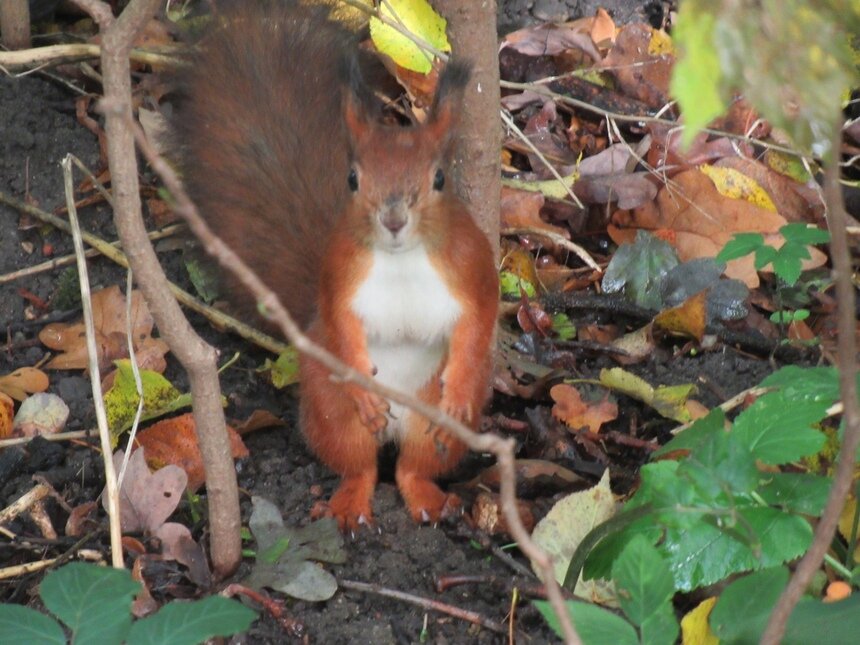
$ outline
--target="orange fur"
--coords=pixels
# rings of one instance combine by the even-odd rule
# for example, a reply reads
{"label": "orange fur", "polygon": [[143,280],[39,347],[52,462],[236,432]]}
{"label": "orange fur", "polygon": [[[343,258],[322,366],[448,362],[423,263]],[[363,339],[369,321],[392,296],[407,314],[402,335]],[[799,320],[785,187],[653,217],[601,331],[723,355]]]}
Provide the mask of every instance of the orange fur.
{"label": "orange fur", "polygon": [[[350,67],[351,49],[343,31],[317,11],[280,3],[244,3],[206,42],[195,74],[184,80],[190,103],[180,111],[178,130],[194,163],[185,162],[189,187],[214,229],[270,284],[315,340],[355,369],[396,387],[401,386],[475,429],[488,395],[498,295],[497,277],[491,247],[443,173],[468,70],[455,66],[444,73],[439,97],[425,126],[384,127],[370,116],[366,103],[350,93],[337,93],[347,82],[332,69]],[[465,444],[416,415],[354,385],[335,381],[319,363],[302,356],[300,420],[309,448],[343,480],[330,501],[314,512],[334,516],[345,530],[372,522],[372,497],[377,478],[377,453],[383,439],[399,443],[396,482],[414,520],[435,522],[460,511],[459,499],[440,490],[433,480],[451,470],[466,452]]]}

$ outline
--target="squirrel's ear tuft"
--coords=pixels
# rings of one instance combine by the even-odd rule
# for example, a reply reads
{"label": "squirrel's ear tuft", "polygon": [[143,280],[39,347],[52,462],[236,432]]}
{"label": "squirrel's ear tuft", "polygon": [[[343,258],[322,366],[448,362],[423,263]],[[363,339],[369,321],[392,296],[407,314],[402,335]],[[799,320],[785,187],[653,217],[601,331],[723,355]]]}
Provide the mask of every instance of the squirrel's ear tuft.
{"label": "squirrel's ear tuft", "polygon": [[434,137],[445,138],[450,136],[457,122],[465,88],[471,76],[472,64],[464,61],[448,62],[440,75],[428,125],[432,132]]}
{"label": "squirrel's ear tuft", "polygon": [[344,116],[347,129],[354,144],[366,136],[372,118],[371,114],[372,94],[366,84],[357,57],[351,57],[347,62],[346,75],[348,80],[344,92]]}

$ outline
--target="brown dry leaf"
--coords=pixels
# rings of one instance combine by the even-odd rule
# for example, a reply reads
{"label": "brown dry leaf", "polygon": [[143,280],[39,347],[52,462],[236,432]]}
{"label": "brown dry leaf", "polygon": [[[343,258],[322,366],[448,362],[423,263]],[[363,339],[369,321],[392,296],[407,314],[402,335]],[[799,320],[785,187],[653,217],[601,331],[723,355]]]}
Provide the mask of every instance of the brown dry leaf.
{"label": "brown dry leaf", "polygon": [[703,290],[676,307],[664,311],[658,314],[653,321],[656,326],[664,330],[694,338],[700,343],[705,332],[707,300],[707,290]]}
{"label": "brown dry leaf", "polygon": [[286,425],[285,421],[268,411],[262,409],[258,409],[253,411],[249,417],[244,421],[238,423],[234,421],[232,426],[239,435],[244,435],[260,429],[275,427],[282,427]]}
{"label": "brown dry leaf", "polygon": [[[502,511],[500,498],[499,494],[481,491],[478,495],[471,509],[471,517],[478,528],[491,535],[510,534],[510,528]],[[523,500],[516,500],[520,518],[529,534],[534,527],[535,521],[531,506]]]}
{"label": "brown dry leaf", "polygon": [[[143,450],[136,450],[130,457],[120,491],[120,522],[123,533],[145,532],[152,535],[173,512],[181,500],[188,478],[183,469],[170,465],[152,473],[146,463]],[[118,473],[121,467],[124,455],[123,450],[118,450],[113,456],[114,465]],[[102,503],[106,511],[107,495],[102,493]]]}
{"label": "brown dry leaf", "polygon": [[609,401],[608,392],[601,401],[594,403],[589,403],[582,400],[580,393],[575,387],[563,383],[551,387],[550,396],[555,402],[552,411],[553,416],[559,419],[573,429],[578,430],[584,428],[593,433],[598,433],[603,424],[618,417],[618,409],[617,405]]}
{"label": "brown dry leaf", "polygon": [[6,394],[0,391],[0,439],[9,438],[12,434],[13,430],[14,408],[14,401]]}
{"label": "brown dry leaf", "polygon": [[98,506],[97,502],[89,501],[81,504],[73,508],[67,520],[65,527],[65,535],[69,537],[79,537],[99,527],[99,521],[93,516]]}
{"label": "brown dry leaf", "polygon": [[49,384],[48,376],[40,369],[33,367],[24,367],[18,369],[11,373],[0,377],[0,392],[4,393],[16,400],[22,401],[30,394],[46,391]]}
{"label": "brown dry leaf", "polygon": [[[147,463],[154,468],[161,468],[168,464],[179,466],[187,475],[187,486],[189,491],[194,492],[205,483],[205,472],[195,430],[194,418],[190,412],[179,416],[163,420],[143,430],[137,435],[136,444],[145,449]],[[228,425],[228,434],[230,438],[232,457],[237,458],[247,457],[249,453],[238,433]]]}
{"label": "brown dry leaf", "polygon": [[199,587],[205,589],[210,588],[212,580],[206,555],[201,547],[193,538],[189,529],[184,525],[174,522],[166,522],[157,529],[153,535],[161,541],[162,557],[167,560],[174,560],[187,567],[189,579]]}
{"label": "brown dry leaf", "polygon": [[618,33],[614,45],[602,62],[602,66],[614,76],[621,90],[630,97],[637,99],[657,110],[668,102],[670,73],[674,62],[674,56],[662,45],[655,45],[655,41],[664,42],[668,37],[643,23],[625,25]]}
{"label": "brown dry leaf", "polygon": [[[539,482],[544,485],[549,483],[558,489],[569,489],[571,484],[581,484],[587,481],[578,474],[551,461],[538,459],[516,459],[514,465],[517,483]],[[488,487],[496,490],[500,489],[501,476],[498,466],[494,464],[485,469],[465,485],[470,488],[481,487]]]}
{"label": "brown dry leaf", "polygon": [[604,48],[609,46],[616,40],[617,28],[614,22],[606,10],[601,7],[597,10],[590,32],[591,40],[599,47]]}
{"label": "brown dry leaf", "polygon": [[[671,184],[660,189],[656,201],[630,211],[618,211],[612,215],[612,224],[608,228],[609,234],[617,244],[634,235],[635,230],[619,230],[642,228],[653,232],[660,230],[667,231],[671,234],[660,236],[673,244],[682,262],[701,257],[714,257],[736,232],[759,232],[772,235],[787,222],[784,217],[770,210],[756,206],[746,200],[727,197],[721,194],[710,179],[698,170],[686,170],[676,176]],[[751,289],[758,286],[759,280],[750,255],[727,263],[726,275],[744,281]]]}
{"label": "brown dry leaf", "polygon": [[689,147],[685,149],[682,143],[683,129],[660,123],[649,123],[647,127],[652,139],[646,158],[649,164],[658,170],[668,172],[670,176],[681,170],[718,160],[727,157],[734,157],[740,154],[753,155],[752,147],[748,142],[734,140],[724,137],[713,139],[706,133],[696,135]]}
{"label": "brown dry leaf", "polygon": [[[128,357],[126,338],[126,301],[119,288],[115,285],[92,294],[93,317],[100,370],[107,370],[115,360]],[[46,326],[39,334],[40,341],[50,348],[64,352],[53,358],[45,367],[49,369],[87,369],[86,337],[84,323],[70,324],[54,323]],[[166,366],[164,356],[169,349],[164,341],[151,337],[154,322],[139,291],[134,290],[131,295],[132,338],[140,368],[163,372]]]}
{"label": "brown dry leaf", "polygon": [[544,196],[538,192],[518,190],[502,186],[500,207],[501,215],[501,225],[503,229],[512,228],[516,229],[525,228],[544,230],[561,235],[565,238],[569,238],[569,232],[565,229],[551,225],[542,220],[539,213],[545,202]]}
{"label": "brown dry leaf", "polygon": [[500,46],[500,51],[507,48],[529,56],[553,56],[570,49],[579,49],[590,55],[596,61],[600,59],[589,32],[592,30],[595,18],[586,17],[560,25],[548,23],[527,27],[510,33],[504,37]]}
{"label": "brown dry leaf", "polygon": [[517,320],[520,326],[525,333],[529,333],[536,332],[545,337],[549,334],[553,326],[553,322],[551,317],[537,302],[523,302],[519,308],[517,314]]}

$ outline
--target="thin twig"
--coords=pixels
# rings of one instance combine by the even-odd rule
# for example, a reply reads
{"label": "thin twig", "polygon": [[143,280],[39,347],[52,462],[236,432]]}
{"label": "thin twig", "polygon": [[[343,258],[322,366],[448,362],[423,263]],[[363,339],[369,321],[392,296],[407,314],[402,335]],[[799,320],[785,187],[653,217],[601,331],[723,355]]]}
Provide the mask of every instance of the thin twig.
{"label": "thin twig", "polygon": [[505,236],[514,235],[528,235],[542,237],[548,239],[556,245],[571,251],[575,254],[588,266],[599,273],[603,273],[603,269],[598,264],[584,248],[561,235],[552,231],[537,228],[527,227],[504,228],[500,233]]}
{"label": "thin twig", "polygon": [[348,580],[339,580],[338,585],[342,588],[366,593],[370,593],[398,600],[426,609],[440,612],[470,622],[497,633],[506,634],[508,629],[502,624],[485,617],[475,612],[463,609],[447,603],[443,603],[438,601],[374,584]]}
{"label": "thin twig", "polygon": [[831,236],[830,247],[838,306],[837,318],[840,392],[844,411],[843,420],[845,428],[833,482],[825,508],[816,527],[812,544],[800,562],[773,610],[761,640],[762,645],[777,645],[781,640],[791,613],[821,564],[834,536],[842,510],[852,486],[857,448],[860,443],[860,406],[856,389],[857,359],[855,294],[852,279],[853,270],[845,228],[847,220],[839,178],[839,153],[841,141],[841,128],[836,125],[842,123],[841,111],[834,125],[831,147],[832,158],[825,173],[825,188],[828,225]]}
{"label": "thin twig", "polygon": [[82,300],[89,368],[95,410],[105,471],[112,563],[115,568],[124,568],[123,553],[121,541],[119,492],[112,457],[111,440],[103,397],[94,324],[88,272],[74,198],[74,191],[70,157],[66,156],[62,162],[67,207],[75,250],[78,257],[77,266]]}

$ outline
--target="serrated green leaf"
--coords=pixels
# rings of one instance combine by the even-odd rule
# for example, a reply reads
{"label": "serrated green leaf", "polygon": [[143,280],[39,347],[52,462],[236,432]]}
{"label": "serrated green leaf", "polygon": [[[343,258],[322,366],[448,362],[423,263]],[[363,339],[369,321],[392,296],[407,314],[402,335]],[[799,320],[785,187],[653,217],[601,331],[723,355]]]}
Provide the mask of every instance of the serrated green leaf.
{"label": "serrated green leaf", "polygon": [[786,241],[800,245],[808,245],[823,244],[830,241],[830,235],[828,231],[802,223],[791,223],[781,227],[779,231]]}
{"label": "serrated green leaf", "polygon": [[681,450],[693,450],[704,444],[712,433],[725,430],[725,413],[719,408],[715,408],[704,417],[696,420],[685,430],[653,453],[656,458],[669,453]]}
{"label": "serrated green leaf", "polygon": [[784,391],[767,393],[762,396],[736,418],[732,432],[742,443],[748,446],[754,457],[768,464],[778,465],[794,461],[818,451],[823,447],[826,437],[812,426],[821,422],[830,404],[820,401],[800,401],[786,396]]}
{"label": "serrated green leaf", "polygon": [[715,17],[712,13],[705,11],[680,11],[673,29],[673,41],[681,53],[673,69],[670,87],[671,93],[678,101],[684,116],[685,126],[682,135],[682,145],[687,148],[699,130],[725,111],[726,103],[720,91],[720,81],[722,75],[718,53],[714,46],[713,36]]}
{"label": "serrated green leaf", "polygon": [[793,286],[799,278],[802,270],[802,261],[810,258],[809,249],[803,245],[798,245],[787,241],[777,252],[772,264],[774,273],[788,285]]}
{"label": "serrated green leaf", "polygon": [[798,473],[768,473],[763,479],[757,491],[763,500],[770,505],[780,507],[792,512],[815,516],[819,516],[823,511],[832,483],[830,478],[810,474]]}
{"label": "serrated green leaf", "polygon": [[73,632],[75,645],[101,645],[105,643],[119,643],[124,640],[131,624],[131,603],[140,586],[127,570],[104,567],[86,563],[73,562],[47,574],[40,586],[40,593],[45,606],[62,621]]}
{"label": "serrated green leaf", "polygon": [[720,429],[713,432],[682,461],[678,469],[678,475],[690,481],[700,497],[700,504],[716,504],[718,499],[727,496],[748,495],[758,486],[759,474],[755,459],[748,446],[741,442],[733,432],[729,433]]}
{"label": "serrated green leaf", "polygon": [[680,629],[672,604],[667,602],[660,607],[657,612],[648,617],[642,624],[640,628],[642,645],[674,645],[677,641]]}
{"label": "serrated green leaf", "polygon": [[779,565],[800,555],[808,548],[812,538],[812,530],[808,522],[799,516],[790,515],[776,509],[756,506],[734,508],[731,514],[718,517],[723,526],[719,527],[704,520],[682,529],[669,528],[661,548],[666,556],[678,590],[687,591],[717,582],[732,574]]}
{"label": "serrated green leaf", "polygon": [[[585,645],[605,645],[609,643],[616,645],[638,645],[639,641],[635,629],[625,620],[609,611],[592,604],[567,600],[566,605],[572,621],[580,638]],[[534,601],[535,605],[549,625],[559,637],[563,636],[558,619],[551,605],[545,601]]]}
{"label": "serrated green leaf", "polygon": [[0,643],[25,643],[29,645],[66,645],[67,641],[65,634],[61,626],[53,619],[31,608],[12,604],[1,604],[0,609]]}
{"label": "serrated green leaf", "polygon": [[226,637],[247,630],[256,616],[256,612],[236,601],[216,595],[195,601],[187,602],[174,601],[161,608],[156,614],[138,621],[132,627],[128,635],[128,645],[195,645],[215,637]]}
{"label": "serrated green leaf", "polygon": [[636,625],[640,625],[663,607],[670,605],[670,600],[674,592],[673,578],[659,551],[643,536],[637,535],[626,546],[612,568],[612,578],[615,583],[619,603],[628,619]]}
{"label": "serrated green leaf", "polygon": [[758,233],[737,233],[726,244],[716,257],[717,262],[725,262],[745,256],[755,252],[764,245],[764,238],[762,234]]}
{"label": "serrated green leaf", "polygon": [[792,365],[782,368],[766,377],[761,383],[761,387],[777,387],[782,391],[785,399],[793,402],[814,403],[818,402],[829,406],[840,399],[838,372],[834,367],[803,367]]}
{"label": "serrated green leaf", "polygon": [[560,340],[565,341],[574,339],[576,337],[577,329],[567,314],[561,313],[552,315],[552,325],[554,331]]}
{"label": "serrated green leaf", "polygon": [[756,643],[767,622],[770,613],[788,581],[789,573],[787,568],[782,566],[763,570],[735,580],[724,589],[710,614],[709,623],[714,634],[719,637],[721,643]]}
{"label": "serrated green leaf", "polygon": [[777,255],[777,250],[775,247],[768,245],[763,245],[756,250],[754,260],[754,266],[756,270],[761,270],[776,259]]}
{"label": "serrated green leaf", "polygon": [[535,297],[537,292],[535,287],[532,283],[513,272],[503,270],[500,274],[500,280],[501,296],[513,299],[520,299],[522,290],[529,297]]}

